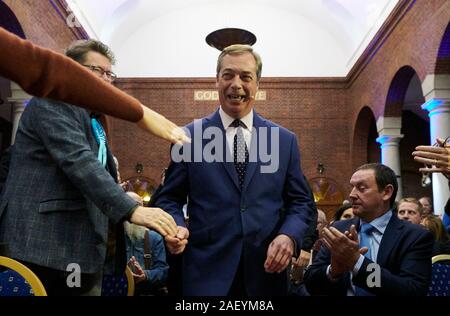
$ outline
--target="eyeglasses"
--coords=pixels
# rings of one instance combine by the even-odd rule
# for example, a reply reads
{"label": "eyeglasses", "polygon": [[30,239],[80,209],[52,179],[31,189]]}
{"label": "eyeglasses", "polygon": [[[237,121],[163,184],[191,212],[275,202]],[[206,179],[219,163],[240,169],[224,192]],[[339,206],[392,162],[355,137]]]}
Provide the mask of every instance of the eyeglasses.
{"label": "eyeglasses", "polygon": [[102,67],[90,65],[82,65],[88,68],[95,73],[101,77],[105,75],[106,75],[107,79],[111,82],[115,81],[117,79],[117,75],[114,73],[110,71],[104,70]]}

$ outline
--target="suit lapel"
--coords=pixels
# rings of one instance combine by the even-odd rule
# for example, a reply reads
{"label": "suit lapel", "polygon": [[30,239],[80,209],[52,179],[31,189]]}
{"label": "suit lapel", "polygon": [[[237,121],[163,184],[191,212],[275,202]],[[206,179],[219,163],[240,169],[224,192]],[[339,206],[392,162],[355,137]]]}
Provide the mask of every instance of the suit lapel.
{"label": "suit lapel", "polygon": [[[218,109],[215,113],[206,118],[206,122],[204,127],[205,129],[211,126],[219,127],[222,131],[222,137],[223,137],[222,141],[224,148],[224,155],[222,163],[221,163],[234,184],[240,192],[240,187],[237,174],[233,160],[231,156],[231,150],[228,145],[226,137],[226,132],[222,123]],[[202,147],[203,149],[205,144],[204,143]]]}
{"label": "suit lapel", "polygon": [[396,214],[393,214],[387,226],[382,238],[378,252],[377,259],[377,263],[383,266],[386,264],[388,258],[394,247],[397,244],[400,231],[403,229],[404,225],[401,220],[397,218]]}

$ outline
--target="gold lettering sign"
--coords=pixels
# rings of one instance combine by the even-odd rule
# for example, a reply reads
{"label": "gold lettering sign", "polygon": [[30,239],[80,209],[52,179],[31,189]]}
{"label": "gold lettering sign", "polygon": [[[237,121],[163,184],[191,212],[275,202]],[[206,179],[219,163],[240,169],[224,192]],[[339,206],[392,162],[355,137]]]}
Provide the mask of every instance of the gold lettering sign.
{"label": "gold lettering sign", "polygon": [[[219,99],[218,91],[214,90],[197,90],[195,91],[194,92],[194,101],[218,101]],[[257,92],[255,99],[257,101],[264,101],[267,99],[267,95],[266,91],[262,90],[261,90]]]}

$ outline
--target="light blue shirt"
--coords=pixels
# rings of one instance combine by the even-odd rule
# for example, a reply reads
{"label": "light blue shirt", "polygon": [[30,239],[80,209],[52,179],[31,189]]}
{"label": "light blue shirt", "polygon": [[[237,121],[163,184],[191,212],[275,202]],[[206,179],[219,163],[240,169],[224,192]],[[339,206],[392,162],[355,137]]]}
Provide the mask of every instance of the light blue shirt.
{"label": "light blue shirt", "polygon": [[[372,222],[368,223],[375,228],[370,236],[369,241],[370,246],[369,251],[373,262],[377,262],[377,257],[381,241],[386,228],[392,216],[392,211],[390,210],[381,216],[375,219]],[[353,274],[357,274],[364,260],[364,256],[361,254],[358,260],[353,269]],[[364,222],[360,219],[360,228]]]}
{"label": "light blue shirt", "polygon": [[[380,245],[383,235],[390,220],[393,214],[391,209],[389,211],[369,223],[375,228],[370,236],[369,241],[370,246],[369,251],[373,262],[377,262],[377,258]],[[361,254],[352,271],[352,275],[358,273],[363,263],[365,257]],[[354,296],[355,290],[353,284],[351,283],[351,288],[347,292],[347,296]],[[330,265],[328,265],[326,273],[328,278],[333,281],[337,281],[332,279],[330,272]],[[360,228],[364,222],[360,219]],[[358,233],[358,237],[360,238],[360,233]],[[352,276],[349,281],[351,282]]]}

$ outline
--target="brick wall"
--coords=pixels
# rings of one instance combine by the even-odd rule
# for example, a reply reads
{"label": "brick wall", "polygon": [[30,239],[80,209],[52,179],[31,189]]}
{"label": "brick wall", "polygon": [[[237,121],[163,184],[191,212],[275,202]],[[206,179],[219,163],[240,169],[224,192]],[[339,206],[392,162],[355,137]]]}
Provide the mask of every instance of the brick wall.
{"label": "brick wall", "polygon": [[[409,65],[421,80],[438,69],[439,73],[448,73],[450,69],[446,55],[449,39],[441,47],[441,42],[447,29],[450,18],[450,2],[446,0],[407,0],[398,14],[403,17],[392,22],[385,32],[379,34],[379,41],[375,40],[347,78],[319,78],[315,79],[301,78],[263,78],[260,89],[267,91],[267,100],[257,102],[256,109],[262,115],[288,128],[297,134],[302,156],[302,166],[307,177],[317,177],[316,165],[320,162],[325,165],[325,176],[335,179],[346,191],[354,165],[375,159],[379,152],[374,140],[374,122],[378,117],[389,113],[385,108],[388,91],[394,77],[403,66]],[[138,98],[145,104],[181,125],[186,124],[196,118],[200,118],[217,109],[217,102],[206,102],[194,101],[194,90],[215,90],[214,79],[141,79],[130,78],[119,80],[118,86]],[[159,183],[160,170],[168,163],[168,144],[138,130],[134,125],[119,120],[111,119],[111,138],[113,150],[120,160],[122,176],[126,178],[135,175],[134,167],[137,162],[144,164],[144,174]],[[60,51],[77,37],[73,29],[68,28],[64,17],[59,14],[54,5],[63,1],[4,0],[6,4],[13,10],[21,24],[28,39],[47,47]],[[361,135],[361,128],[357,126],[357,119],[363,108],[368,108],[374,113],[363,122],[366,132]],[[409,137],[418,138],[420,131],[411,128]],[[408,160],[409,154],[402,151],[402,161]],[[403,107],[400,101],[396,114]]]}
{"label": "brick wall", "polygon": [[24,31],[26,38],[30,40],[34,43],[54,50],[62,53],[72,42],[78,38],[74,32],[67,26],[65,17],[59,14],[57,9],[60,4],[57,0],[4,0],[3,2],[14,12]]}
{"label": "brick wall", "polygon": [[[337,179],[345,178],[349,172],[349,166],[340,162],[349,159],[347,136],[348,132],[347,121],[341,114],[346,108],[346,100],[345,91],[339,82],[300,80],[293,81],[279,78],[266,78],[261,82],[260,89],[266,91],[268,98],[264,101],[257,101],[255,109],[259,113],[269,119],[289,129],[297,134],[302,155],[302,165],[307,177],[317,176],[316,166],[320,162],[324,163],[326,170],[325,175]],[[204,117],[216,109],[219,104],[215,101],[194,101],[194,90],[213,90],[216,82],[212,79],[127,79],[119,81],[118,85],[138,98],[149,107],[160,112],[178,124],[185,125],[194,119]],[[131,124],[118,120],[113,119],[110,125],[113,144],[113,149],[121,164],[121,172],[124,178],[134,176],[134,167],[138,161],[143,163],[145,175],[159,182],[159,173],[169,160],[167,144],[143,133]]]}
{"label": "brick wall", "polygon": [[[302,167],[308,179],[317,175],[317,163],[322,162],[326,169],[324,176],[335,179],[348,195],[348,182],[354,166],[367,161],[379,161],[379,146],[375,142],[375,120],[385,112],[385,105],[389,88],[396,73],[402,67],[409,64],[422,81],[427,74],[434,73],[439,47],[450,18],[450,2],[443,0],[428,1],[419,0],[404,10],[405,15],[378,48],[375,54],[362,56],[369,62],[346,78],[327,79],[323,78],[312,79],[302,78],[263,78],[260,89],[267,91],[267,100],[257,102],[256,109],[262,115],[288,128],[297,134],[302,157]],[[180,125],[187,124],[195,118],[200,118],[215,110],[218,102],[194,102],[194,90],[211,90],[215,88],[213,79],[142,79],[130,78],[120,80],[117,85],[140,99],[143,103],[165,115]],[[143,133],[129,123],[113,120],[112,133],[113,148],[121,163],[121,171],[124,178],[135,175],[134,166],[138,161],[144,164],[144,174],[158,182],[161,169],[166,166],[169,159],[167,144]],[[364,135],[356,131],[356,120],[363,107],[369,107],[373,113],[372,118],[368,116],[363,123]],[[409,153],[404,150],[401,155],[407,170],[413,168],[409,163]],[[420,131],[411,128],[409,137],[418,139]],[[416,185],[415,178],[413,184],[404,183],[409,188],[406,192],[413,192],[412,185]],[[362,143],[362,147],[355,148],[354,141]],[[401,114],[402,102],[398,105]]]}

